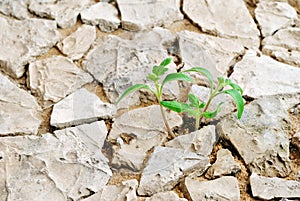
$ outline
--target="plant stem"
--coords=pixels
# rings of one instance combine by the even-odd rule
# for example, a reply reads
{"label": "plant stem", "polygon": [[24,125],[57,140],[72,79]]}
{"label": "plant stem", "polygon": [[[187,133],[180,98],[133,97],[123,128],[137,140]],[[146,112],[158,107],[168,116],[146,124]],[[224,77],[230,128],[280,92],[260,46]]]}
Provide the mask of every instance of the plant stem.
{"label": "plant stem", "polygon": [[172,131],[167,121],[164,110],[163,111],[163,107],[160,103],[160,109],[164,123],[168,133],[172,138],[175,138],[176,137]]}
{"label": "plant stem", "polygon": [[[208,108],[214,96],[211,95],[205,107],[206,108],[204,108],[202,113],[207,112],[206,111]],[[203,118],[203,115],[201,114],[199,121],[200,122],[196,122],[196,127],[199,127],[197,129],[201,128],[200,127],[200,124]]]}

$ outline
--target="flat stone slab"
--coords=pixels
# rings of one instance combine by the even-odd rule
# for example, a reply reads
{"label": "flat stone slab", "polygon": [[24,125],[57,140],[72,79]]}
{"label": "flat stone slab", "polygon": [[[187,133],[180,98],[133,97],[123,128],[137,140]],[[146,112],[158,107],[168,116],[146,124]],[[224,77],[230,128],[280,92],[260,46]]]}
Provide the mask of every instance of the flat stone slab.
{"label": "flat stone slab", "polygon": [[147,163],[142,173],[138,190],[138,195],[152,195],[159,192],[167,191],[173,189],[182,177],[195,169],[205,171],[205,170],[209,164],[209,159],[192,152],[187,151],[183,149],[179,149],[167,147],[163,147],[157,146],[154,150]]}
{"label": "flat stone slab", "polygon": [[262,1],[257,4],[257,6],[255,10],[255,16],[261,28],[261,30],[263,37],[273,35],[274,32],[287,27],[290,26],[295,25],[295,21],[297,20],[297,13],[295,9],[290,5],[286,2],[274,2]]}
{"label": "flat stone slab", "polygon": [[116,185],[109,185],[105,186],[102,190],[95,194],[85,199],[82,200],[84,201],[121,201],[125,200],[132,201],[137,201],[137,199],[136,190],[138,186],[138,182],[135,178],[131,180],[127,180],[120,183]]}
{"label": "flat stone slab", "polygon": [[102,102],[99,97],[83,88],[76,91],[68,96],[64,99],[54,105],[51,117],[50,123],[51,125],[59,128],[88,123],[95,121],[100,118],[104,119],[111,118],[116,113],[116,109],[114,105],[107,103]]}
{"label": "flat stone slab", "polygon": [[6,77],[0,73],[0,120],[1,124],[0,129],[0,135],[17,134],[38,134],[38,129],[41,124],[41,109],[34,97],[29,93],[17,87],[17,85],[11,81]]}
{"label": "flat stone slab", "polygon": [[249,12],[244,1],[240,0],[230,0],[226,1],[226,4],[222,4],[217,0],[208,1],[202,0],[189,0],[183,2],[183,12],[195,23],[200,27],[202,31],[226,38],[230,38],[233,40],[237,39],[237,42],[249,48],[252,47],[259,47],[259,32],[254,21]]}
{"label": "flat stone slab", "polygon": [[[120,144],[117,146],[113,146],[114,152],[112,164],[117,167],[125,166],[134,171],[140,171],[143,166],[143,162],[146,157],[149,150],[155,146],[161,145],[166,139],[168,135],[160,112],[160,107],[157,105],[153,105],[145,108],[140,108],[129,111],[116,118],[109,135],[108,138],[109,141],[115,141]],[[166,112],[166,117],[170,127],[173,128],[182,124],[182,119],[177,113],[173,112]]]}
{"label": "flat stone slab", "polygon": [[223,76],[227,75],[227,72],[232,64],[234,58],[244,53],[244,47],[240,44],[228,39],[202,34],[197,33],[189,31],[180,31],[177,35],[179,42],[179,50],[180,56],[185,65],[184,66],[183,70],[188,69],[192,67],[203,67],[209,70],[216,79],[219,76]]}
{"label": "flat stone slab", "polygon": [[239,172],[241,169],[240,165],[239,165],[235,162],[234,158],[231,153],[228,149],[220,149],[217,153],[217,159],[215,163],[209,168],[205,176],[208,178],[214,178],[219,177],[225,175],[235,174]]}
{"label": "flat stone slab", "polygon": [[184,184],[188,194],[189,194],[190,200],[194,201],[205,200],[212,200],[225,201],[230,200],[239,201],[240,199],[240,192],[238,184],[238,180],[234,177],[230,176],[225,176],[218,179],[213,180],[209,181],[202,181],[194,180],[188,177],[185,180]]}
{"label": "flat stone slab", "polygon": [[54,46],[59,39],[60,35],[57,29],[55,22],[48,20],[39,19],[19,20],[9,19],[0,17],[0,25],[1,29],[0,40],[0,67],[7,73],[12,76],[16,78],[20,78],[24,74],[25,70],[25,65],[32,61],[35,57],[47,52],[52,46]]}
{"label": "flat stone slab", "polygon": [[64,41],[59,42],[57,46],[62,53],[73,60],[77,60],[81,58],[89,49],[96,38],[96,27],[87,25],[83,25],[80,27],[74,32],[63,40]]}
{"label": "flat stone slab", "polygon": [[93,79],[90,75],[79,68],[69,59],[65,57],[61,56],[52,56],[52,57],[40,60],[37,60],[29,64],[29,83],[31,90],[35,93],[40,97],[43,97],[44,105],[50,105],[59,101],[76,90],[80,88],[85,84],[89,83],[93,81]]}
{"label": "flat stone slab", "polygon": [[94,150],[88,149],[92,146],[86,146],[81,137],[86,134],[86,137],[91,134],[86,133],[82,128],[87,129],[88,125],[66,130],[57,131],[55,135],[49,133],[39,136],[32,136],[4,137],[0,138],[0,150],[1,160],[0,171],[3,178],[0,183],[0,189],[2,200],[31,200],[35,201],[42,200],[48,201],[52,200],[63,201],[70,199],[74,200],[78,200],[90,194],[90,191],[97,192],[103,188],[107,183],[112,173],[108,166],[108,160],[103,156],[94,157]]}
{"label": "flat stone slab", "polygon": [[272,177],[280,175],[282,177],[289,175],[290,171],[289,148],[290,119],[289,118],[288,109],[299,103],[300,97],[300,93],[292,95],[270,96],[262,97],[245,106],[245,109],[242,117],[239,121],[234,114],[225,118],[217,125],[218,133],[227,140],[229,140],[244,160],[250,171],[262,175]]}
{"label": "flat stone slab", "polygon": [[111,32],[116,30],[120,26],[121,22],[118,16],[118,12],[117,8],[110,4],[106,2],[99,2],[86,9],[82,11],[81,11],[80,15],[83,22],[83,23],[93,25],[98,25],[99,29],[104,32]]}
{"label": "flat stone slab", "polygon": [[241,86],[243,90],[243,95],[246,95],[255,98],[262,96],[281,94],[296,93],[300,93],[300,69],[277,61],[267,56],[263,55],[257,56],[257,52],[249,50],[240,62],[237,63],[234,68],[234,71],[230,77],[231,80]]}
{"label": "flat stone slab", "polygon": [[61,1],[51,0],[47,1],[41,0],[33,0],[35,1],[30,1],[28,8],[31,12],[40,17],[51,19],[54,19],[59,27],[63,28],[67,28],[71,27],[75,25],[77,21],[77,18],[80,12],[85,9],[95,1],[87,0],[71,0],[73,1],[65,0],[59,0]]}
{"label": "flat stone slab", "polygon": [[289,28],[280,30],[277,32],[272,36],[266,37],[262,42],[263,46],[262,49],[263,53],[268,54],[274,57],[278,60],[288,64],[295,65],[299,67],[300,67],[300,42],[299,38],[300,32],[300,28],[298,27],[291,27]]}
{"label": "flat stone slab", "polygon": [[194,152],[202,156],[204,156],[209,157],[213,149],[214,144],[217,142],[215,130],[215,126],[211,125],[209,125],[191,133],[179,136],[170,141],[166,142],[165,144],[167,147],[180,148],[190,152]]}
{"label": "flat stone slab", "polygon": [[187,199],[183,198],[179,198],[179,196],[173,191],[165,191],[167,192],[162,192],[154,194],[154,195],[149,198],[146,198],[146,201],[187,201]]}
{"label": "flat stone slab", "polygon": [[171,24],[175,21],[182,20],[183,16],[180,11],[180,1],[178,0],[156,1],[146,1],[124,0],[117,0],[118,7],[120,11],[121,15],[122,24],[122,28],[133,31],[136,31],[140,30],[147,29],[157,26],[166,26]]}
{"label": "flat stone slab", "polygon": [[256,175],[255,173],[250,176],[250,180],[251,190],[254,197],[257,197],[261,199],[270,200],[276,198],[288,198],[299,199],[300,197],[300,182],[292,180],[287,180],[279,178],[274,177],[272,178]]}
{"label": "flat stone slab", "polygon": [[[127,88],[135,84],[152,84],[146,77],[148,73],[152,72],[152,67],[158,64],[169,56],[168,53],[168,48],[172,47],[177,38],[168,30],[160,28],[155,28],[148,32],[142,32],[130,34],[130,39],[124,39],[120,37],[111,35],[97,42],[93,49],[88,54],[83,64],[84,68],[93,75],[96,80],[103,84],[104,90],[108,98],[112,103],[116,101]],[[139,105],[141,101],[145,102],[149,99],[153,101],[155,97],[148,94],[133,93],[118,104],[118,108],[127,108],[131,105]],[[173,99],[179,96],[179,88],[176,82],[169,82],[164,87],[164,97],[168,99]],[[177,72],[175,63],[172,62],[168,67],[169,69],[168,73]]]}

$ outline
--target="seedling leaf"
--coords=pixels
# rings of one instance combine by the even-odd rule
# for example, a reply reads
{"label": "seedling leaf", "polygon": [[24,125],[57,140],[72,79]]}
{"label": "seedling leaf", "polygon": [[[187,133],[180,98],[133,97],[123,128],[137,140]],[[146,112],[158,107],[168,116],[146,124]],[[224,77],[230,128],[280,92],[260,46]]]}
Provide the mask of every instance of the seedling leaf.
{"label": "seedling leaf", "polygon": [[176,80],[180,80],[189,82],[193,82],[194,80],[190,77],[184,74],[180,73],[172,73],[168,74],[165,78],[162,83],[162,86],[168,82]]}
{"label": "seedling leaf", "polygon": [[189,102],[190,102],[192,107],[194,107],[198,108],[200,103],[199,102],[199,101],[198,97],[193,94],[189,94],[188,96]]}
{"label": "seedling leaf", "polygon": [[117,101],[116,104],[117,104],[124,98],[131,93],[137,90],[142,89],[146,89],[152,91],[150,87],[148,85],[142,84],[138,84],[134,85],[128,88],[120,97]]}
{"label": "seedling leaf", "polygon": [[239,91],[238,91],[234,89],[232,89],[228,90],[222,91],[227,94],[228,94],[233,98],[235,102],[237,107],[238,112],[237,116],[239,120],[240,119],[244,110],[244,102],[242,96]]}
{"label": "seedling leaf", "polygon": [[160,104],[169,109],[176,112],[184,112],[188,109],[188,105],[185,103],[180,103],[176,101],[161,101]]}
{"label": "seedling leaf", "polygon": [[164,73],[168,71],[168,68],[166,68],[162,66],[154,66],[152,70],[153,74],[157,75],[155,76],[160,76],[164,74]]}
{"label": "seedling leaf", "polygon": [[151,81],[155,82],[159,80],[159,76],[158,78],[157,75],[150,73],[147,75],[147,79],[151,80]]}
{"label": "seedling leaf", "polygon": [[171,58],[167,58],[161,62],[160,65],[161,66],[165,67],[166,66],[171,63],[172,59]]}
{"label": "seedling leaf", "polygon": [[187,70],[183,71],[184,72],[197,72],[202,74],[207,77],[210,83],[211,88],[213,85],[213,77],[209,71],[207,69],[199,67],[194,67],[192,68],[191,68]]}
{"label": "seedling leaf", "polygon": [[202,113],[202,115],[206,118],[212,118],[216,117],[221,110],[221,105],[224,103],[222,102],[220,103],[219,104],[216,110],[211,112],[209,111]]}
{"label": "seedling leaf", "polygon": [[243,94],[243,92],[242,88],[238,85],[234,83],[229,79],[226,79],[226,83],[232,87],[232,88],[236,90],[242,94]]}

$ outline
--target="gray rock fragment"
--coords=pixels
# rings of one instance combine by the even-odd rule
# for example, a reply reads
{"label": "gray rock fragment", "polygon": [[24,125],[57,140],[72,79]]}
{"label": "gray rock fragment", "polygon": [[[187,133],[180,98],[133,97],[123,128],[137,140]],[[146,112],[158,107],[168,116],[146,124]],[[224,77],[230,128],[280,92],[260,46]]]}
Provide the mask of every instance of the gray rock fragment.
{"label": "gray rock fragment", "polygon": [[50,125],[61,128],[64,127],[82,124],[85,123],[89,123],[95,121],[99,118],[111,118],[116,113],[116,109],[114,105],[107,103],[102,102],[99,97],[83,88],[76,91],[68,96],[64,99],[54,105],[53,110],[51,116]]}
{"label": "gray rock fragment", "polygon": [[118,16],[118,12],[117,8],[110,4],[106,2],[100,2],[93,5],[89,8],[85,10],[84,10],[80,13],[83,23],[88,24],[94,25],[98,25],[101,31],[106,32],[110,32],[114,31],[118,28],[120,24],[120,20]]}
{"label": "gray rock fragment", "polygon": [[191,200],[194,201],[204,200],[208,200],[229,201],[227,200],[239,201],[240,199],[240,192],[238,184],[238,180],[234,177],[230,176],[225,176],[218,179],[213,180],[209,181],[202,181],[194,180],[188,177],[185,179],[185,183],[184,184],[187,191]]}
{"label": "gray rock fragment", "polygon": [[204,171],[209,164],[209,159],[207,158],[185,150],[167,147],[163,147],[157,146],[154,150],[148,161],[146,166],[142,173],[138,190],[138,195],[152,195],[156,193],[171,190],[179,181],[183,176],[196,169]]}
{"label": "gray rock fragment", "polygon": [[118,8],[120,9],[122,21],[122,27],[127,30],[136,31],[140,30],[147,29],[157,26],[165,26],[169,25],[175,21],[182,20],[183,16],[180,11],[180,0],[156,1],[146,1],[124,0],[117,0]]}
{"label": "gray rock fragment", "polygon": [[53,0],[46,0],[48,1],[40,0],[33,0],[35,1],[30,1],[30,3],[28,9],[33,13],[41,17],[47,18],[55,20],[59,27],[64,28],[68,28],[73,26],[76,24],[79,13],[95,1],[87,0],[71,0],[73,1],[65,0],[59,0],[61,1]]}
{"label": "gray rock fragment", "polygon": [[80,27],[74,32],[62,41],[57,44],[57,46],[61,52],[73,60],[77,60],[81,58],[89,49],[91,45],[94,41],[96,38],[96,28],[92,26],[87,25],[83,25]]}
{"label": "gray rock fragment", "polygon": [[241,170],[241,167],[235,162],[234,158],[231,153],[228,149],[222,149],[217,152],[217,159],[215,163],[209,168],[205,176],[208,178],[214,178],[219,177],[225,175],[235,174]]}
{"label": "gray rock fragment", "polygon": [[289,28],[280,30],[277,32],[272,36],[267,37],[262,41],[263,47],[262,49],[263,53],[270,55],[274,57],[278,60],[286,63],[298,66],[300,66],[300,42],[299,38],[300,32],[300,28],[296,27],[291,27]]}
{"label": "gray rock fragment", "polygon": [[217,126],[218,132],[221,136],[230,141],[242,157],[250,170],[252,172],[266,176],[276,176],[280,175],[282,177],[286,176],[290,173],[289,146],[289,128],[290,122],[287,110],[293,106],[299,103],[300,98],[300,94],[296,94],[292,95],[283,95],[262,97],[245,106],[244,114],[239,121],[234,115],[224,118]]}
{"label": "gray rock fragment", "polygon": [[107,183],[112,173],[107,165],[108,161],[102,154],[102,158],[94,158],[94,150],[89,150],[90,146],[86,146],[79,136],[84,135],[84,131],[73,128],[73,130],[67,130],[57,131],[56,136],[49,134],[45,134],[41,136],[9,137],[4,137],[0,139],[1,161],[0,172],[3,172],[5,176],[5,183],[4,187],[0,181],[0,192],[7,191],[8,201],[19,200],[29,200],[36,201],[43,200],[48,201],[53,200],[64,201],[68,199],[77,200],[90,194],[90,190],[96,192],[102,189]]}
{"label": "gray rock fragment", "polygon": [[187,199],[183,198],[179,198],[177,194],[173,191],[168,191],[164,192],[160,192],[155,194],[149,198],[146,198],[146,201],[187,201]]}
{"label": "gray rock fragment", "polygon": [[137,199],[136,190],[138,186],[138,181],[135,179],[130,180],[124,181],[119,184],[115,185],[108,185],[103,188],[104,189],[95,194],[82,201],[125,201],[123,200],[130,201],[137,201]]}
{"label": "gray rock fragment", "polygon": [[254,197],[257,197],[261,199],[270,200],[276,198],[300,198],[300,182],[299,182],[292,180],[287,180],[275,177],[271,178],[266,177],[257,175],[258,174],[253,173],[250,178],[250,180],[251,190]]}
{"label": "gray rock fragment", "polygon": [[292,140],[293,145],[295,145],[300,152],[300,132],[298,132],[294,134]]}
{"label": "gray rock fragment", "polygon": [[195,23],[200,26],[203,31],[226,38],[230,38],[240,43],[249,48],[252,47],[259,47],[259,32],[254,21],[249,12],[244,1],[238,0],[232,0],[226,1],[226,4],[222,4],[217,0],[208,1],[202,0],[191,0],[183,2],[183,10],[186,15]]}
{"label": "gray rock fragment", "polygon": [[37,103],[34,97],[25,91],[19,88],[12,82],[6,77],[0,73],[0,131],[0,135],[15,134],[38,134],[38,129],[41,124],[41,109]]}
{"label": "gray rock fragment", "polygon": [[172,140],[165,143],[166,146],[176,148],[180,148],[190,152],[194,152],[202,156],[210,157],[209,156],[213,149],[213,147],[217,140],[216,139],[215,126],[211,125],[203,127],[199,130],[192,132],[192,133],[180,136],[177,137]]}
{"label": "gray rock fragment", "polygon": [[278,30],[295,24],[295,20],[297,19],[297,13],[295,9],[286,2],[275,2],[261,1],[261,2],[257,4],[257,6],[255,10],[255,16],[261,28],[261,30],[263,37],[269,36],[273,34],[274,32]]}
{"label": "gray rock fragment", "polygon": [[[125,39],[115,36],[109,36],[98,42],[88,54],[85,61],[83,62],[83,66],[94,76],[96,80],[103,84],[104,90],[110,101],[115,102],[122,93],[129,87],[135,84],[146,83],[153,83],[146,79],[147,74],[151,72],[153,66],[158,64],[168,56],[167,49],[173,46],[176,39],[168,30],[160,28],[155,28],[148,32],[137,33],[132,35],[130,39]],[[179,87],[175,82],[165,84],[164,90],[163,92],[166,99],[173,99],[179,95]],[[126,108],[131,105],[138,105],[140,102],[140,98],[138,93],[134,93],[118,104],[118,108]],[[176,65],[172,62],[168,67],[170,72],[176,72]],[[153,101],[156,97],[146,94],[148,95],[142,100],[147,103],[147,98]]]}
{"label": "gray rock fragment", "polygon": [[[167,137],[167,133],[161,116],[160,109],[158,105],[153,105],[148,107],[131,110],[116,118],[108,138],[111,141],[115,141],[119,140],[121,142],[120,146],[114,146],[114,155],[111,163],[117,167],[126,166],[130,169],[135,171],[139,171],[143,166],[143,162],[146,156],[147,151],[148,151],[155,146],[161,145],[165,141]],[[171,128],[182,125],[182,119],[177,113],[173,112],[166,112],[166,117]]]}
{"label": "gray rock fragment", "polygon": [[249,50],[240,62],[237,63],[234,68],[234,71],[230,77],[232,81],[240,85],[243,90],[243,94],[251,97],[256,98],[267,95],[273,95],[287,93],[296,93],[300,92],[300,69],[286,64],[281,63],[267,56],[263,55],[257,56],[257,53],[255,51]]}
{"label": "gray rock fragment", "polygon": [[90,75],[79,68],[69,59],[65,57],[59,56],[54,56],[41,60],[37,60],[29,64],[29,81],[30,87],[34,93],[35,93],[39,96],[43,97],[44,105],[49,105],[53,103],[57,102],[84,85],[93,81],[93,79]]}
{"label": "gray rock fragment", "polygon": [[27,9],[27,8],[29,1],[30,0],[1,0],[0,3],[0,12],[4,14],[5,15],[12,16],[18,19],[26,19],[31,17],[31,15]]}
{"label": "gray rock fragment", "polygon": [[208,35],[200,34],[188,31],[182,31],[177,34],[179,42],[179,49],[182,60],[185,64],[183,70],[193,67],[203,67],[207,69],[211,72],[214,77],[222,76],[226,75],[229,68],[234,60],[234,58],[243,53],[244,47],[240,44],[228,39],[210,36]]}
{"label": "gray rock fragment", "polygon": [[0,38],[0,67],[7,73],[14,77],[18,78],[22,76],[25,71],[25,65],[29,63],[35,57],[47,52],[59,39],[59,33],[56,26],[55,22],[48,20],[37,19],[21,20],[7,19],[0,16],[0,25],[1,29]]}

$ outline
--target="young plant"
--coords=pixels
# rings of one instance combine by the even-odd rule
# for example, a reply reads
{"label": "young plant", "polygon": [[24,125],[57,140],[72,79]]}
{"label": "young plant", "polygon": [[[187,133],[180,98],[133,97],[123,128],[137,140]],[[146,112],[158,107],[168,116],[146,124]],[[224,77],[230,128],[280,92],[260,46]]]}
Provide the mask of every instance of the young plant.
{"label": "young plant", "polygon": [[160,83],[162,76],[169,70],[166,66],[170,64],[171,62],[171,58],[168,58],[164,60],[157,66],[158,65],[153,66],[152,73],[147,74],[147,79],[153,82],[155,87],[155,89],[153,89],[149,86],[145,84],[137,84],[130,87],[123,93],[117,101],[116,104],[117,104],[124,98],[129,94],[133,92],[138,90],[143,89],[149,90],[152,94],[154,94],[160,106],[160,109],[163,120],[166,128],[169,135],[174,138],[175,136],[172,131],[167,121],[165,113],[163,107],[161,103],[162,101],[163,87],[164,87],[166,83],[177,80],[192,82],[194,82],[192,78],[182,73],[172,73],[168,74]]}
{"label": "young plant", "polygon": [[[221,77],[218,78],[218,85],[214,88],[213,84],[214,84],[212,75],[208,70],[199,67],[195,67],[182,72],[197,72],[202,74],[207,77],[210,84],[210,91],[209,98],[207,102],[202,102],[202,104],[196,95],[192,94],[188,95],[189,104],[185,103],[181,103],[176,101],[161,101],[160,104],[167,108],[176,112],[188,112],[188,115],[194,117],[196,121],[195,126],[195,130],[198,130],[201,122],[203,118],[213,118],[217,116],[221,109],[222,102],[219,103],[215,111],[207,111],[213,99],[217,96],[221,94],[227,94],[231,96],[234,100],[236,104],[238,113],[237,112],[237,116],[240,120],[244,109],[244,102],[242,96],[243,91],[242,91],[241,87],[234,83],[229,79],[225,79]],[[229,89],[226,88],[228,85]]]}

